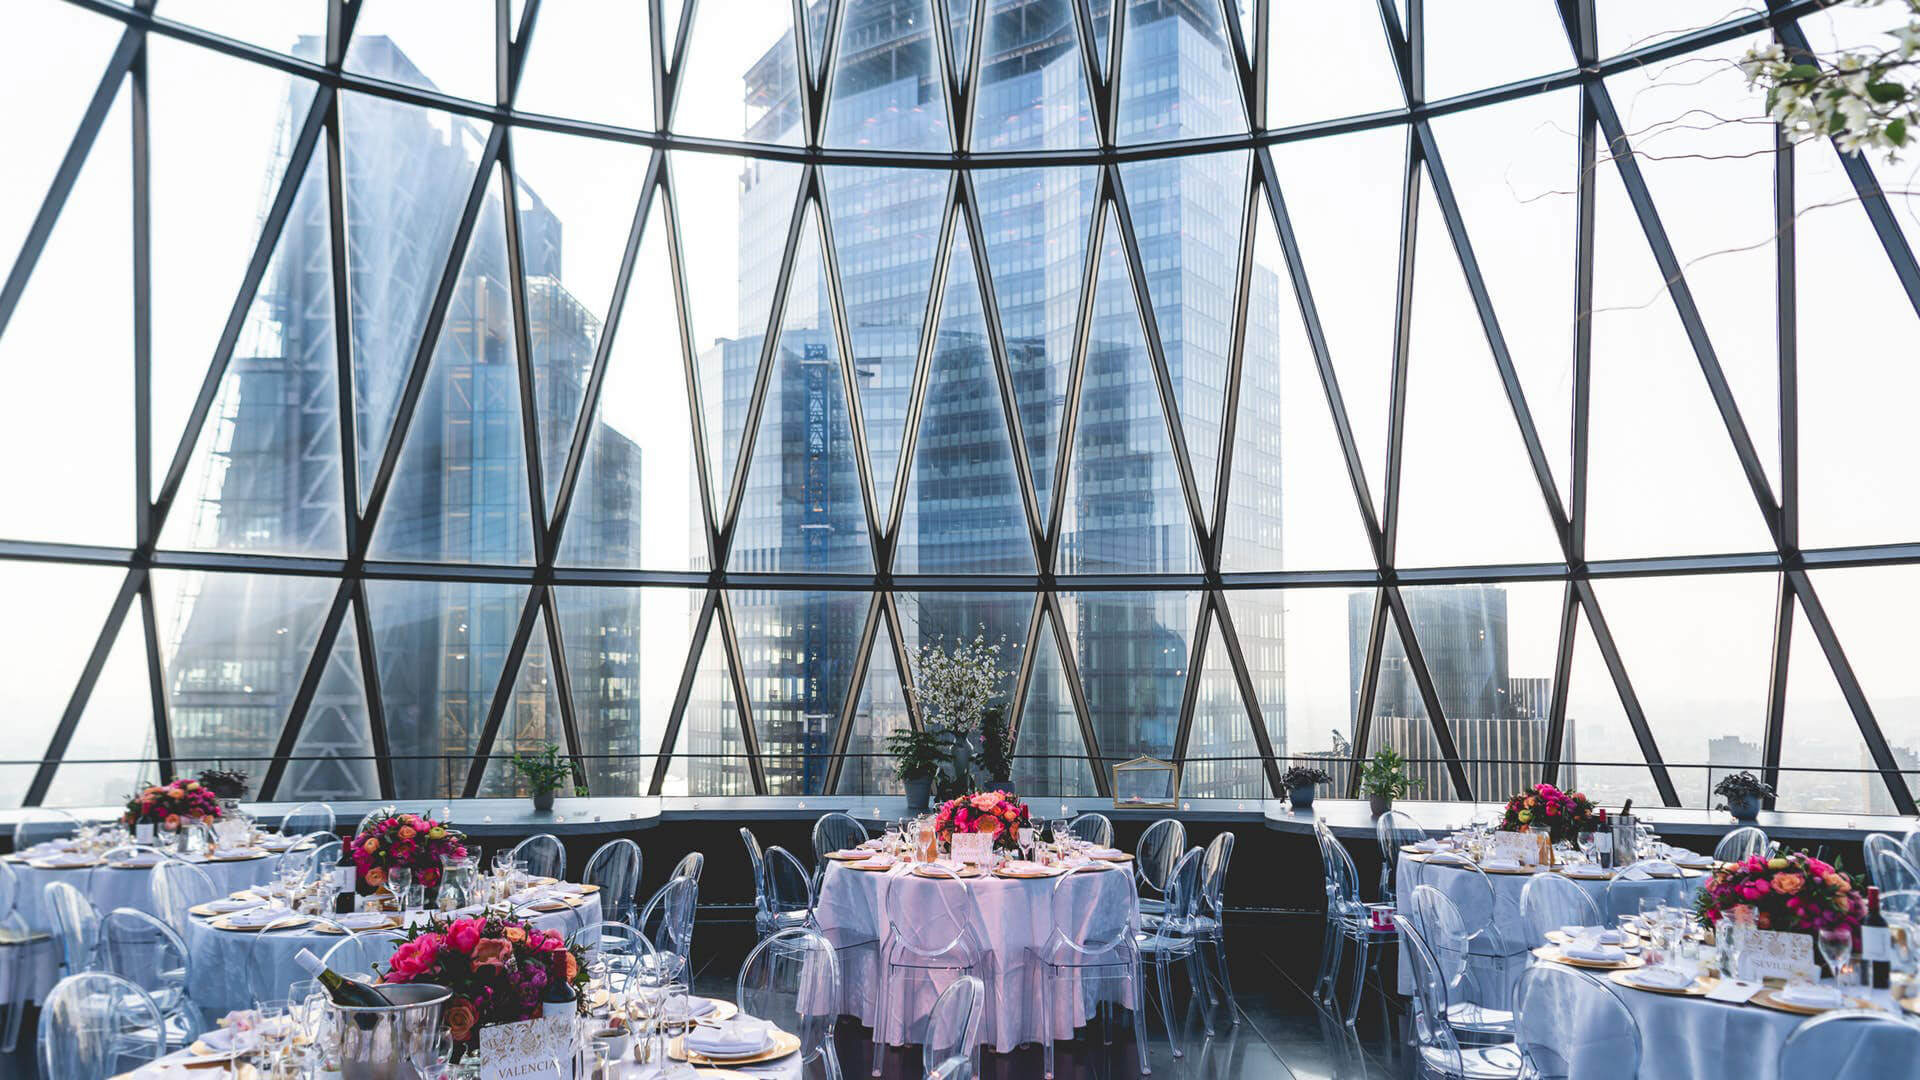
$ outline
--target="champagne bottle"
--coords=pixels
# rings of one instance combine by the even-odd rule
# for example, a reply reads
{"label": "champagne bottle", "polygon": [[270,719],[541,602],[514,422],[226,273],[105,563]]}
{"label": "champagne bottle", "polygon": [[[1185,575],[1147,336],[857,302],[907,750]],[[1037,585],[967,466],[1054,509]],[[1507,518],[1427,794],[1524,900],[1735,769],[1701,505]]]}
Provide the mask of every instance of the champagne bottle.
{"label": "champagne bottle", "polygon": [[334,1002],[341,1006],[361,1008],[387,1008],[394,1004],[377,987],[349,979],[326,967],[322,960],[307,949],[302,949],[296,954],[295,963],[326,989]]}
{"label": "champagne bottle", "polygon": [[1870,886],[1867,890],[1868,912],[1860,927],[1861,955],[1869,970],[1872,989],[1885,990],[1890,988],[1891,931],[1880,909],[1879,888]]}

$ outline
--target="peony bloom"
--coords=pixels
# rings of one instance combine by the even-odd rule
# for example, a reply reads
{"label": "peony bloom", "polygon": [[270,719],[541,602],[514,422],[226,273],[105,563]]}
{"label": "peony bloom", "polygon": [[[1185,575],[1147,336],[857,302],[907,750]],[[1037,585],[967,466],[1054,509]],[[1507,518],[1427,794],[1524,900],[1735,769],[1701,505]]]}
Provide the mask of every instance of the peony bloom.
{"label": "peony bloom", "polygon": [[451,923],[446,934],[447,941],[455,949],[464,953],[474,953],[476,945],[480,942],[484,924],[482,920],[477,918],[458,919]]}
{"label": "peony bloom", "polygon": [[504,969],[513,955],[513,944],[502,938],[484,938],[478,940],[471,950],[471,962],[476,969],[487,967]]}
{"label": "peony bloom", "polygon": [[472,1036],[479,1019],[478,1011],[472,1002],[462,997],[454,997],[446,1007],[444,1016],[452,1038],[457,1042],[465,1042]]}

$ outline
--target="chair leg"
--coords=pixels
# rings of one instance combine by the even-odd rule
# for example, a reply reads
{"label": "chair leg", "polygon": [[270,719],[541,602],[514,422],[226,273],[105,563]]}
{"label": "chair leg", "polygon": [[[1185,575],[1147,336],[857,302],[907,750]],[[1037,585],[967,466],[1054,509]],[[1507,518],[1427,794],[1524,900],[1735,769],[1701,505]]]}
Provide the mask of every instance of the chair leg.
{"label": "chair leg", "polygon": [[873,1035],[871,1073],[872,1077],[881,1077],[885,1058],[886,1046],[884,1035],[891,974],[883,956],[878,971],[878,998]]}
{"label": "chair leg", "polygon": [[1054,992],[1053,988],[1054,974],[1051,968],[1043,966],[1041,972],[1041,988],[1042,1016],[1040,1026],[1040,1038],[1043,1054],[1043,1072],[1045,1080],[1053,1080],[1055,1051],[1052,1025],[1054,1018]]}
{"label": "chair leg", "polygon": [[1150,1062],[1145,1020],[1147,991],[1143,969],[1136,958],[1131,970],[1131,987],[1133,994],[1132,1020],[1141,1075],[1150,1075]]}
{"label": "chair leg", "polygon": [[1203,1029],[1206,1036],[1210,1038],[1215,1034],[1212,1018],[1213,1000],[1200,953],[1199,945],[1195,942],[1187,958],[1188,977],[1192,986],[1193,1003],[1199,1010]]}
{"label": "chair leg", "polygon": [[1161,1010],[1168,1033],[1172,1056],[1176,1058],[1184,1057],[1184,1053],[1180,1045],[1175,1019],[1172,1010],[1173,1001],[1168,958],[1164,952],[1156,957],[1156,971],[1160,994]]}
{"label": "chair leg", "polygon": [[1369,945],[1365,936],[1355,937],[1354,945],[1357,951],[1352,984],[1345,1012],[1344,1022],[1350,1028],[1356,1025],[1359,1005],[1365,983],[1369,960]]}
{"label": "chair leg", "polygon": [[1219,982],[1230,1014],[1230,1024],[1239,1025],[1241,1020],[1236,998],[1233,992],[1228,971],[1227,957],[1223,938],[1215,938],[1213,942],[1214,954]]}
{"label": "chair leg", "polygon": [[1343,928],[1330,921],[1326,929],[1326,953],[1324,983],[1324,990],[1319,996],[1319,1000],[1330,1010],[1335,1010],[1338,999],[1338,979],[1347,936]]}

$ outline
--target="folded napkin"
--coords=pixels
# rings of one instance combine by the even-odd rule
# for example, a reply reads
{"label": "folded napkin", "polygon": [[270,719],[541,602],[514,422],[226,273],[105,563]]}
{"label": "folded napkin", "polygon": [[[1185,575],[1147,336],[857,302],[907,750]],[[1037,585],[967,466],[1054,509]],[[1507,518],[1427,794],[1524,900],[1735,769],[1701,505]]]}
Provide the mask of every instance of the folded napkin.
{"label": "folded napkin", "polygon": [[1622,876],[1628,880],[1647,880],[1655,876],[1676,876],[1681,872],[1673,863],[1662,860],[1649,860],[1628,869]]}
{"label": "folded napkin", "polygon": [[1673,855],[1671,861],[1680,866],[1691,868],[1705,867],[1713,865],[1715,861],[1711,856],[1693,852],[1684,852]]}
{"label": "folded napkin", "polygon": [[851,848],[833,851],[829,857],[846,860],[856,860],[866,857],[868,853],[865,849],[857,848]]}
{"label": "folded napkin", "polygon": [[548,887],[538,886],[520,890],[508,896],[508,903],[516,907],[538,902],[553,895]]}
{"label": "folded napkin", "polygon": [[878,838],[874,838],[863,842],[858,846],[863,849],[870,850],[882,850],[886,845],[884,840]]}
{"label": "folded napkin", "polygon": [[292,917],[295,913],[288,907],[276,904],[263,907],[258,907],[234,913],[226,916],[230,925],[254,927],[266,925],[280,919]]}
{"label": "folded napkin", "polygon": [[218,899],[207,902],[204,906],[205,910],[217,913],[228,913],[248,910],[264,902],[256,897]]}
{"label": "folded napkin", "polygon": [[210,857],[224,859],[230,858],[234,859],[249,858],[261,855],[263,852],[261,848],[246,846],[240,847],[219,847],[209,853]]}
{"label": "folded napkin", "polygon": [[1001,869],[1016,873],[1047,873],[1052,869],[1042,864],[1027,860],[1013,859],[1003,863]]}
{"label": "folded napkin", "polygon": [[1483,869],[1498,870],[1512,870],[1519,869],[1521,864],[1517,860],[1504,858],[1487,858],[1482,860],[1480,864]]}
{"label": "folded napkin", "polygon": [[1092,846],[1086,849],[1084,853],[1093,858],[1104,859],[1123,857],[1127,853],[1117,848]]}
{"label": "folded napkin", "polygon": [[1581,941],[1576,941],[1561,947],[1562,954],[1570,958],[1598,962],[1624,962],[1626,954],[1617,946]]}
{"label": "folded napkin", "polygon": [[1437,851],[1427,859],[1428,864],[1449,865],[1466,865],[1470,860],[1461,853],[1449,851]]}
{"label": "folded napkin", "polygon": [[1445,850],[1451,846],[1448,842],[1432,839],[1424,839],[1409,845],[1417,851],[1427,853]]}
{"label": "folded napkin", "polygon": [[1627,973],[1626,977],[1632,982],[1657,988],[1678,990],[1691,986],[1695,980],[1695,974],[1678,968],[1661,966],[1641,969]]}
{"label": "folded napkin", "polygon": [[1612,876],[1612,871],[1606,868],[1591,864],[1579,864],[1564,867],[1561,872],[1567,877],[1579,879],[1604,879]]}
{"label": "folded napkin", "polygon": [[385,926],[391,921],[391,915],[381,912],[354,912],[339,915],[334,918],[335,922],[350,930],[359,930]]}
{"label": "folded napkin", "polygon": [[1791,986],[1774,992],[1773,997],[1777,1000],[1790,1005],[1812,1008],[1838,1008],[1845,1004],[1845,1000],[1840,991],[1832,987],[1813,985]]}
{"label": "folded napkin", "polygon": [[870,857],[854,865],[876,868],[884,868],[893,866],[897,860],[893,855],[882,852]]}
{"label": "folded napkin", "polygon": [[114,859],[113,865],[122,868],[142,868],[156,866],[166,858],[158,852],[138,852]]}
{"label": "folded napkin", "polygon": [[696,1028],[684,1036],[684,1045],[688,1049],[709,1057],[736,1057],[752,1055],[768,1048],[772,1043],[772,1027],[768,1022],[741,1014],[715,1025]]}
{"label": "folded napkin", "polygon": [[1572,940],[1590,942],[1606,945],[1619,945],[1624,943],[1626,939],[1622,931],[1609,927],[1569,925],[1562,928],[1562,932]]}
{"label": "folded napkin", "polygon": [[218,1027],[208,1031],[199,1037],[198,1041],[217,1054],[242,1053],[252,1049],[259,1042],[259,1035],[255,1030],[232,1027]]}

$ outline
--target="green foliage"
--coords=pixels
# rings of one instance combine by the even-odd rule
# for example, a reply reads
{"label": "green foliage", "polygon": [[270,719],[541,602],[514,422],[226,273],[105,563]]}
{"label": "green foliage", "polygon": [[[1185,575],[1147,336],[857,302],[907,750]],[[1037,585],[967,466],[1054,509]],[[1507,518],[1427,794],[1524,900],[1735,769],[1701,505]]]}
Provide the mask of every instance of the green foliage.
{"label": "green foliage", "polygon": [[1381,747],[1363,767],[1360,774],[1360,789],[1365,795],[1398,798],[1410,793],[1420,782],[1406,774],[1405,760],[1393,747]]}
{"label": "green foliage", "polygon": [[887,738],[887,748],[894,758],[895,773],[901,781],[934,777],[939,771],[943,754],[940,737],[934,733],[922,730],[903,729],[892,732]]}
{"label": "green foliage", "polygon": [[1317,767],[1296,765],[1289,768],[1282,774],[1281,781],[1284,788],[1290,789],[1332,782],[1333,778],[1329,773]]}
{"label": "green foliage", "polygon": [[[541,745],[530,754],[515,753],[510,766],[526,783],[534,795],[560,791],[573,779],[573,765],[562,756],[562,747],[550,742]],[[588,793],[584,785],[576,787],[576,794],[584,796]]]}

